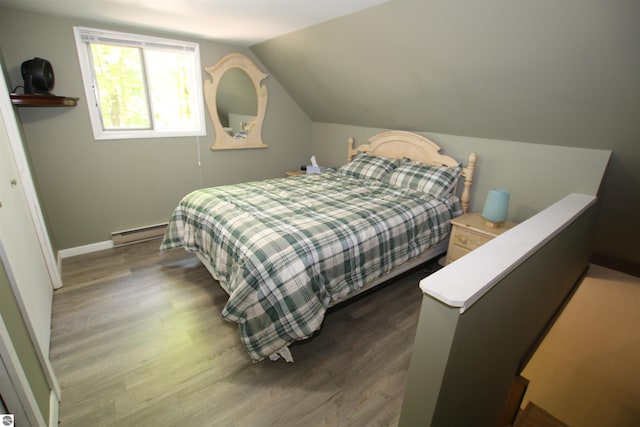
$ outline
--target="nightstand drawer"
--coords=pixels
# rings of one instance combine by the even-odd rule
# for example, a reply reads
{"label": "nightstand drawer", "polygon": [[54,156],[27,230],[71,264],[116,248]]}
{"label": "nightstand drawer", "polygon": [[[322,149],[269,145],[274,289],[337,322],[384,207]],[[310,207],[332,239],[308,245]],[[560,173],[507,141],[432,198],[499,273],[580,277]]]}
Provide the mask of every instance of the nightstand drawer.
{"label": "nightstand drawer", "polygon": [[447,254],[446,261],[447,264],[452,262],[465,255],[471,251],[462,248],[458,246],[455,246],[451,245],[448,250]]}
{"label": "nightstand drawer", "polygon": [[452,244],[458,247],[463,248],[468,251],[473,250],[492,239],[491,237],[479,234],[469,230],[458,228],[456,228],[452,237]]}
{"label": "nightstand drawer", "polygon": [[507,221],[497,228],[487,227],[484,220],[480,214],[476,213],[468,213],[451,220],[452,229],[449,242],[446,260],[446,265],[493,239],[516,225],[515,223]]}

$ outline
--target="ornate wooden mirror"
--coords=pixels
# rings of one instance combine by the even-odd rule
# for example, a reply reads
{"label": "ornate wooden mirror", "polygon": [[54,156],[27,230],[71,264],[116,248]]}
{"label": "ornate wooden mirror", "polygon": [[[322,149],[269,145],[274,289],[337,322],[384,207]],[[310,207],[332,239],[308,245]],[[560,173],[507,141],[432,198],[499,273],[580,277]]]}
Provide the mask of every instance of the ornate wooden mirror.
{"label": "ornate wooden mirror", "polygon": [[266,110],[268,93],[267,88],[262,82],[267,76],[247,56],[237,53],[232,53],[225,56],[215,64],[204,69],[211,76],[211,80],[207,79],[204,83],[204,91],[207,107],[214,126],[215,136],[214,144],[210,148],[211,150],[228,149],[263,148],[268,146],[262,142],[261,133]]}

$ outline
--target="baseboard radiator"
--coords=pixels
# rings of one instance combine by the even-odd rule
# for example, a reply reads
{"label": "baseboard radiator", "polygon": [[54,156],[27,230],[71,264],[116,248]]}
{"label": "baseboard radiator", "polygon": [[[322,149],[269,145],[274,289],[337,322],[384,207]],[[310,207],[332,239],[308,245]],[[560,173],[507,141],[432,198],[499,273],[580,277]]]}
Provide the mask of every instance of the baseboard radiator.
{"label": "baseboard radiator", "polygon": [[137,243],[160,238],[163,236],[167,227],[168,223],[163,223],[154,225],[115,232],[111,233],[113,245],[115,247]]}

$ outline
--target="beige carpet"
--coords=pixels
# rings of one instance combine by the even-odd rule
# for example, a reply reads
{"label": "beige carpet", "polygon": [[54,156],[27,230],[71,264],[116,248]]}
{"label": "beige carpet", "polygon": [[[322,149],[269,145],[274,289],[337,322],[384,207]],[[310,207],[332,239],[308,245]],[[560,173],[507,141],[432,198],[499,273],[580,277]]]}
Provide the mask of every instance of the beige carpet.
{"label": "beige carpet", "polygon": [[640,331],[640,278],[628,275],[596,265],[591,265],[586,277],[549,333],[522,373],[530,382],[522,404],[523,409],[528,402],[532,401],[572,427],[640,427]]}

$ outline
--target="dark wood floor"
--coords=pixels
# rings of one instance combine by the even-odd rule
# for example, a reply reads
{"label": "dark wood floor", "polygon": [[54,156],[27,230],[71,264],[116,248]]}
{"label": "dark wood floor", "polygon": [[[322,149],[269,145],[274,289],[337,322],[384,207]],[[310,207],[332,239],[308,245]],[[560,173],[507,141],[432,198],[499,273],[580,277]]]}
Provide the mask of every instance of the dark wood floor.
{"label": "dark wood floor", "polygon": [[291,348],[296,363],[288,364],[283,361],[251,363],[240,343],[236,326],[219,317],[227,295],[193,256],[181,250],[158,254],[158,240],[66,259],[63,265],[64,287],[54,293],[51,348],[51,360],[62,389],[60,426],[318,426],[392,426],[398,421],[421,298],[418,282],[428,271],[421,269],[351,303],[331,309],[320,332],[312,339],[294,344]]}

